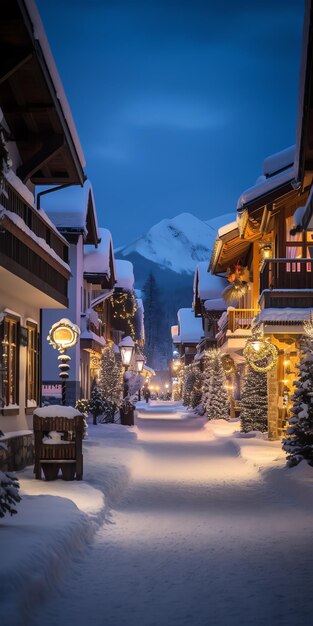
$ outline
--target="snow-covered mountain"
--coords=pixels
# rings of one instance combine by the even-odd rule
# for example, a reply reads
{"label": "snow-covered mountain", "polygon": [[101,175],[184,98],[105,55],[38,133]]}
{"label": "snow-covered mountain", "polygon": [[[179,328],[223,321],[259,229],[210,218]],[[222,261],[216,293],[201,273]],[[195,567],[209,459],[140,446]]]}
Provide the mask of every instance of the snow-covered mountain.
{"label": "snow-covered mountain", "polygon": [[198,262],[209,260],[216,236],[219,227],[236,219],[232,213],[216,217],[207,221],[203,221],[189,213],[182,213],[171,219],[164,219],[149,229],[147,233],[132,243],[118,250],[118,257],[123,258],[128,258],[136,253],[155,264],[160,268],[167,269],[179,274],[193,274]]}
{"label": "snow-covered mountain", "polygon": [[[236,215],[228,214],[203,221],[189,213],[183,213],[171,219],[164,219],[149,229],[147,233],[132,243],[115,251],[116,258],[126,259],[134,263],[135,287],[139,289],[143,288],[149,275],[153,275],[157,288],[158,308],[158,316],[152,325],[146,324],[146,354],[149,353],[148,345],[154,342],[156,347],[153,353],[148,359],[148,364],[158,371],[166,369],[172,354],[170,329],[171,325],[177,323],[177,312],[180,308],[191,307],[193,299],[193,274],[198,263],[202,261],[209,262],[217,232],[221,226],[234,221]],[[145,317],[146,323],[149,308],[143,295],[145,304],[147,309]],[[149,338],[149,332],[154,334]]]}

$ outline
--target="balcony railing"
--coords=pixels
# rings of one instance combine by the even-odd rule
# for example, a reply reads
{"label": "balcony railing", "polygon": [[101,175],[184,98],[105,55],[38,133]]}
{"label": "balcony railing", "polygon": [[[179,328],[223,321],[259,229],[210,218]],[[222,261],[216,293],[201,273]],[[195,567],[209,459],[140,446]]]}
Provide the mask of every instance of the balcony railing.
{"label": "balcony railing", "polygon": [[228,325],[227,323],[228,328],[231,332],[235,332],[237,330],[243,330],[241,329],[247,330],[251,328],[252,321],[255,316],[259,313],[259,309],[230,309],[227,314],[228,320]]}
{"label": "balcony railing", "polygon": [[220,331],[217,338],[217,347],[222,347],[226,341],[228,336],[227,331],[233,333],[237,330],[249,330],[251,327],[253,318],[261,311],[258,309],[229,309],[226,316],[223,313],[223,322],[220,326]]}
{"label": "balcony railing", "polygon": [[279,259],[269,259],[265,260],[260,276],[260,290],[261,294],[264,290],[281,289],[295,290],[304,289],[313,289],[313,259],[304,258],[298,259],[283,258]]}
{"label": "balcony railing", "polygon": [[4,181],[4,192],[1,198],[1,203],[4,207],[6,209],[18,215],[25,223],[37,236],[42,238],[54,251],[63,261],[68,262],[68,247],[62,240],[51,226],[45,220],[36,209],[27,203],[25,199],[20,196],[14,188],[8,181]]}

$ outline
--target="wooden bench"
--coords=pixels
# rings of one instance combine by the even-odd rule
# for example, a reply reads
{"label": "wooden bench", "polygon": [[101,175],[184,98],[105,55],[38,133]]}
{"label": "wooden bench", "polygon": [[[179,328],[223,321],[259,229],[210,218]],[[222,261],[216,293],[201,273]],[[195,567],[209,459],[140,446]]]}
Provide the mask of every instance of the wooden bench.
{"label": "wooden bench", "polygon": [[[64,480],[73,480],[76,474],[76,480],[82,480],[83,476],[83,463],[82,444],[84,425],[84,418],[81,414],[72,418],[60,417],[40,417],[34,413],[33,421],[35,453],[35,460],[34,471],[36,479],[41,479],[41,470],[43,470],[46,480],[53,480],[57,478],[60,467],[62,471],[62,476]],[[56,431],[63,434],[63,440],[59,443],[44,443],[43,439],[48,437],[49,432]]]}

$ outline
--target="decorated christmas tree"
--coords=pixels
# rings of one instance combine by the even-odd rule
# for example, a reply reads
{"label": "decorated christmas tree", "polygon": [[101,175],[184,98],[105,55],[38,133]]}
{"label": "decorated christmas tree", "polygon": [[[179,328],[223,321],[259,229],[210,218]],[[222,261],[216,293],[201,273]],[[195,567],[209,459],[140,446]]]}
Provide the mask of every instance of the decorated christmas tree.
{"label": "decorated christmas tree", "polygon": [[292,416],[289,419],[289,426],[286,432],[286,436],[283,440],[283,448],[287,454],[287,461],[289,466],[294,466],[304,459],[308,461],[309,465],[313,465],[313,342],[308,339],[303,341],[300,368],[300,373],[299,380],[294,383],[296,388],[292,399],[294,403],[291,412]]}
{"label": "decorated christmas tree", "polygon": [[185,366],[184,370],[183,385],[183,405],[189,407],[191,404],[191,396],[193,388],[195,377],[195,376],[192,365],[187,365],[189,366]]}
{"label": "decorated christmas tree", "polygon": [[101,421],[108,423],[113,423],[115,414],[119,408],[122,398],[122,369],[120,364],[116,359],[112,342],[109,342],[105,347],[101,357],[99,379],[98,384],[103,404],[103,411]]}
{"label": "decorated christmas tree", "polygon": [[191,391],[190,398],[190,404],[191,408],[196,409],[194,408],[198,407],[201,402],[202,396],[202,374],[198,365],[194,364],[193,363],[192,369],[194,376],[193,386]]}
{"label": "decorated christmas tree", "polygon": [[203,398],[202,400],[205,412],[209,420],[214,419],[228,419],[230,410],[228,396],[225,386],[226,379],[220,353],[219,350],[211,349],[206,352],[205,369],[203,377],[204,381]]}
{"label": "decorated christmas tree", "polygon": [[92,386],[91,393],[91,397],[89,403],[89,411],[93,417],[93,424],[96,425],[98,417],[103,414],[104,409],[104,405],[100,391],[96,380],[94,380]]}
{"label": "decorated christmas tree", "polygon": [[268,410],[267,373],[256,371],[248,365],[243,389],[241,397],[241,412],[240,416],[241,424],[241,431],[245,433],[252,431],[266,432],[268,429],[268,421],[267,423]]}
{"label": "decorated christmas tree", "polygon": [[20,502],[21,498],[19,494],[19,484],[16,477],[12,473],[4,472],[0,471],[0,518],[4,517],[7,512],[11,515],[18,513],[14,507],[16,503]]}

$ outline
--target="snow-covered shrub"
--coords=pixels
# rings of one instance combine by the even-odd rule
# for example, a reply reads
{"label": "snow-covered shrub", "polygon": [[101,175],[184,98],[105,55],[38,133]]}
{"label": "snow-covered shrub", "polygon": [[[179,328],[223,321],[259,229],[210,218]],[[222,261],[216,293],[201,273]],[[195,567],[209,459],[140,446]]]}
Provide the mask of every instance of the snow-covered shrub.
{"label": "snow-covered shrub", "polygon": [[8,472],[4,472],[0,471],[0,518],[4,517],[7,512],[11,515],[18,513],[14,507],[15,504],[21,501],[21,498],[19,494],[19,484],[16,477],[12,474]]}
{"label": "snow-covered shrub", "polygon": [[103,350],[101,358],[99,378],[98,385],[101,398],[103,405],[103,410],[98,421],[104,423],[113,423],[115,414],[120,406],[122,399],[122,371],[121,364],[116,359],[112,343],[108,343]]}
{"label": "snow-covered shrub", "polygon": [[287,454],[287,462],[289,466],[294,466],[304,459],[308,461],[309,465],[313,465],[313,341],[307,340],[302,342],[302,350],[300,366],[300,375],[298,381],[295,382],[295,391],[292,397],[294,403],[291,412],[291,416],[289,419],[289,426],[286,431],[286,436],[283,440],[283,448]]}
{"label": "snow-covered shrub", "polygon": [[241,432],[246,433],[252,431],[259,431],[263,433],[268,430],[268,403],[267,380],[267,374],[262,372],[258,372],[249,366],[248,367],[245,380],[241,396],[241,411],[240,415],[241,425]]}
{"label": "snow-covered shrub", "polygon": [[102,415],[104,410],[104,406],[101,394],[96,380],[95,379],[92,385],[91,396],[88,407],[90,412],[93,417],[93,424],[96,425],[97,423],[97,418]]}
{"label": "snow-covered shrub", "polygon": [[80,399],[76,401],[75,405],[75,409],[77,409],[84,417],[84,425],[83,438],[87,438],[88,434],[87,435],[88,425],[87,421],[89,409],[89,403],[88,399]]}

